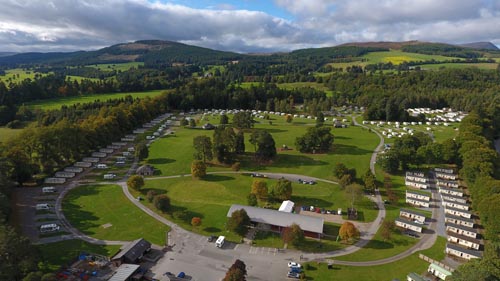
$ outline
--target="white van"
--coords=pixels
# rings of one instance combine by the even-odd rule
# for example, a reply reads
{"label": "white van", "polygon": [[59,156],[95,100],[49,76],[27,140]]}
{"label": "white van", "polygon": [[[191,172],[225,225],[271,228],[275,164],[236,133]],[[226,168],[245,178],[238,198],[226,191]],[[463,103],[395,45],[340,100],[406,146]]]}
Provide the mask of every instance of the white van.
{"label": "white van", "polygon": [[115,174],[104,174],[104,179],[113,179],[117,176]]}
{"label": "white van", "polygon": [[42,190],[43,193],[53,193],[57,191],[55,187],[49,186],[51,187],[43,187]]}
{"label": "white van", "polygon": [[36,210],[48,210],[50,208],[49,204],[45,203],[40,203],[42,204],[36,204]]}
{"label": "white van", "polygon": [[106,169],[107,167],[107,165],[105,164],[97,164],[97,168],[100,169]]}
{"label": "white van", "polygon": [[215,243],[216,247],[221,248],[223,247],[225,240],[225,236],[219,236]]}
{"label": "white van", "polygon": [[40,226],[40,231],[41,233],[45,233],[52,232],[60,230],[60,226],[54,223],[50,224],[45,224]]}

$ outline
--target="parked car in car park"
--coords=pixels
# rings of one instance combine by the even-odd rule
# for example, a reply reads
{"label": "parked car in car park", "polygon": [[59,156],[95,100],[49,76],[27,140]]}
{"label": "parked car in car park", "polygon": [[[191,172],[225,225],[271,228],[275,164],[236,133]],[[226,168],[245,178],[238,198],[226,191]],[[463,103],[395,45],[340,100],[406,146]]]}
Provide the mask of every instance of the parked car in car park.
{"label": "parked car in car park", "polygon": [[291,261],[289,263],[288,261],[288,266],[289,268],[294,267],[300,268],[302,267],[301,264]]}
{"label": "parked car in car park", "polygon": [[290,278],[298,279],[300,278],[300,274],[299,273],[290,271],[290,272],[287,273],[287,277]]}

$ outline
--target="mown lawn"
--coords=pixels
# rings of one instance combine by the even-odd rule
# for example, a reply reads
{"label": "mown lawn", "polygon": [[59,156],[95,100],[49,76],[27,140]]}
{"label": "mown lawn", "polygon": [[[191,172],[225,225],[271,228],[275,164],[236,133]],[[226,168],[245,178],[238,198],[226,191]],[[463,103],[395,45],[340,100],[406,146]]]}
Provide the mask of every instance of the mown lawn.
{"label": "mown lawn", "polygon": [[[272,134],[278,150],[278,156],[273,162],[265,165],[260,165],[253,160],[254,147],[248,141],[250,132],[245,132],[246,146],[246,154],[238,159],[242,164],[242,170],[279,172],[300,174],[322,178],[333,179],[332,171],[335,164],[341,162],[350,168],[355,168],[359,176],[368,169],[371,155],[379,140],[375,134],[359,127],[352,126],[342,129],[331,129],[335,139],[331,152],[324,154],[304,154],[295,150],[295,139],[305,133],[308,128],[314,125],[314,120],[295,118],[292,123],[285,123],[284,117],[271,115],[271,124],[266,120],[259,119],[254,129],[266,130]],[[146,162],[158,169],[161,175],[189,174],[194,151],[192,143],[195,136],[204,135],[212,137],[213,132],[200,129],[191,129],[174,127],[175,135],[166,137],[156,141],[150,146],[149,156]],[[207,122],[214,124],[219,124],[219,116],[209,117],[199,123],[199,127]],[[230,169],[217,165],[209,166],[208,171],[222,171]],[[280,151],[282,145],[286,145],[292,150]],[[330,119],[326,124],[332,124]]]}
{"label": "mown lawn", "polygon": [[[250,192],[253,179],[249,175],[226,174],[218,174],[216,175],[209,175],[203,180],[194,180],[189,177],[185,177],[166,179],[155,179],[147,180],[144,188],[139,192],[130,190],[136,196],[141,196],[145,197],[148,191],[153,190],[158,194],[165,193],[171,198],[172,211],[163,215],[185,228],[206,235],[227,235],[235,241],[239,239],[233,234],[227,233],[225,225],[227,212],[232,204],[238,204],[247,205],[247,197]],[[345,193],[336,185],[321,183],[312,186],[293,183],[293,191],[292,200],[297,206],[306,205],[312,205],[326,209],[347,208],[348,204]],[[363,215],[365,221],[374,220],[378,211],[373,209],[369,199],[365,198],[355,205]],[[191,219],[196,216],[202,218],[202,227],[192,228]],[[270,190],[277,181],[268,179],[267,183]],[[142,203],[154,210],[154,206],[146,200]],[[273,202],[272,206],[277,209],[281,202]],[[262,201],[261,206],[266,205]]]}
{"label": "mown lawn", "polygon": [[88,243],[81,240],[75,239],[52,243],[39,245],[36,246],[40,253],[41,267],[44,272],[53,272],[58,270],[62,266],[70,265],[72,262],[76,261],[80,253],[89,253],[102,255],[110,257],[119,251],[120,246],[116,245],[97,245]]}
{"label": "mown lawn", "polygon": [[308,280],[321,281],[338,280],[351,281],[364,280],[369,281],[392,280],[396,279],[401,280],[406,280],[406,275],[411,272],[415,272],[418,274],[424,274],[429,265],[429,263],[419,258],[417,254],[421,253],[431,258],[438,260],[442,260],[445,256],[444,251],[446,243],[446,239],[439,236],[437,242],[429,249],[415,253],[408,257],[395,262],[376,266],[350,266],[334,265],[332,269],[328,269],[326,264],[313,262],[305,264],[305,272]]}
{"label": "mown lawn", "polygon": [[28,106],[32,108],[37,108],[45,110],[54,109],[59,109],[62,105],[70,106],[79,103],[86,103],[93,102],[97,100],[103,101],[111,99],[118,99],[123,98],[129,95],[135,98],[154,97],[160,95],[165,91],[162,90],[157,90],[153,91],[138,92],[124,93],[118,93],[98,94],[81,96],[73,97],[57,98],[46,100],[42,100],[30,102],[26,104]]}
{"label": "mown lawn", "polygon": [[110,240],[132,241],[139,238],[143,238],[157,245],[166,245],[166,234],[170,228],[157,221],[142,211],[130,202],[122,192],[121,187],[114,185],[88,185],[75,188],[69,192],[63,202],[63,210],[66,217],[74,227],[86,234],[97,239]]}

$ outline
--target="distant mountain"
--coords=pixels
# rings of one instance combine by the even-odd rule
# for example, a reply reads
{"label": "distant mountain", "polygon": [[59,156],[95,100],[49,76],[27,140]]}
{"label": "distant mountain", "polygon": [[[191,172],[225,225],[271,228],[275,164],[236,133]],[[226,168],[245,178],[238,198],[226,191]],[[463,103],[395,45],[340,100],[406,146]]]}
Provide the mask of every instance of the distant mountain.
{"label": "distant mountain", "polygon": [[0,57],[9,56],[16,54],[15,52],[0,52]]}
{"label": "distant mountain", "polygon": [[370,42],[355,42],[345,43],[337,46],[348,46],[363,47],[382,48],[391,49],[395,49],[399,50],[405,46],[412,45],[417,45],[426,44],[429,42],[425,42],[413,40],[414,41],[393,42],[386,41]]}
{"label": "distant mountain", "polygon": [[490,42],[471,42],[473,43],[469,43],[459,44],[458,46],[475,49],[486,50],[496,50],[494,51],[500,50],[497,46]]}
{"label": "distant mountain", "polygon": [[138,61],[155,64],[190,64],[194,63],[207,64],[225,61],[237,60],[245,56],[237,53],[220,51],[179,43],[170,41],[152,40],[144,40],[130,43],[124,43],[115,45],[94,51],[84,51],[61,53],[22,53],[4,57],[0,57],[0,65],[7,65],[11,66],[15,65],[32,64],[69,65],[85,65],[103,63],[116,63]]}

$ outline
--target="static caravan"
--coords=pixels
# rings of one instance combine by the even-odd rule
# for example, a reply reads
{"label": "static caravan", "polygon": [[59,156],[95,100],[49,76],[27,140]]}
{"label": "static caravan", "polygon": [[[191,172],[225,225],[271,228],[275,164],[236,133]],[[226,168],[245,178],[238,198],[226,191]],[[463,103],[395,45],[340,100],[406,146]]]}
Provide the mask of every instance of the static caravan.
{"label": "static caravan", "polygon": [[448,188],[442,187],[438,187],[439,193],[443,194],[447,194],[457,196],[463,197],[464,195],[464,191],[462,189]]}
{"label": "static caravan", "polygon": [[430,207],[430,202],[428,201],[424,201],[413,198],[406,198],[406,203],[419,207],[423,207],[428,208]]}
{"label": "static caravan", "polygon": [[107,156],[107,153],[101,152],[94,152],[90,155],[93,157],[99,158],[103,158]]}
{"label": "static caravan", "polygon": [[469,249],[464,248],[455,244],[449,243],[448,242],[445,250],[447,254],[462,258],[468,260],[475,258],[482,258],[482,252],[480,251]]}
{"label": "static caravan", "polygon": [[103,178],[106,179],[113,179],[117,176],[114,174],[104,174]]}
{"label": "static caravan", "polygon": [[430,201],[431,199],[431,194],[429,193],[421,193],[413,191],[407,190],[406,191],[406,198],[410,198],[417,199],[423,201]]}
{"label": "static caravan", "polygon": [[446,280],[447,278],[448,277],[452,275],[453,274],[449,271],[438,265],[434,263],[431,263],[429,266],[427,271],[438,278],[442,280]]}
{"label": "static caravan", "polygon": [[459,216],[457,216],[446,213],[445,216],[445,223],[449,223],[453,224],[460,225],[467,227],[472,228],[474,227],[474,223],[473,219],[470,219]]}
{"label": "static caravan", "polygon": [[451,201],[443,200],[442,203],[443,206],[446,207],[450,207],[463,210],[469,211],[470,208],[469,205]]}
{"label": "static caravan", "polygon": [[448,242],[451,242],[465,247],[469,249],[472,249],[479,250],[481,245],[480,240],[476,239],[466,236],[451,232],[447,232],[447,238]]}
{"label": "static caravan", "polygon": [[417,182],[405,180],[405,185],[411,187],[419,189],[429,189],[429,185],[426,183]]}
{"label": "static caravan", "polygon": [[417,273],[412,272],[407,275],[407,279],[405,280],[410,281],[430,281],[432,280],[424,277],[421,277],[423,276],[417,274]]}
{"label": "static caravan", "polygon": [[99,169],[107,169],[108,168],[106,164],[97,164],[96,168],[97,167]]}
{"label": "static caravan", "polygon": [[35,205],[36,210],[49,210],[50,208],[49,204],[45,203],[39,203],[41,204],[36,204],[36,207]]}
{"label": "static caravan", "polygon": [[442,197],[443,201],[454,202],[460,203],[465,205],[466,203],[467,205],[467,198],[465,197],[452,195],[450,194],[441,194],[441,199]]}
{"label": "static caravan", "polygon": [[451,207],[446,207],[444,208],[445,214],[451,214],[451,215],[464,217],[470,219],[472,218],[472,213],[468,211],[455,208]]}
{"label": "static caravan", "polygon": [[419,222],[424,223],[426,219],[426,217],[424,214],[410,210],[406,209],[400,209],[400,216],[403,217],[407,218],[407,219],[419,221]]}
{"label": "static caravan", "polygon": [[423,227],[421,224],[415,223],[412,221],[400,218],[397,218],[395,221],[396,226],[406,229],[408,229],[417,232],[422,233],[423,229]]}
{"label": "static caravan", "polygon": [[436,181],[436,185],[438,186],[452,188],[458,188],[459,186],[459,185],[458,181],[454,180],[449,180],[437,179]]}
{"label": "static caravan", "polygon": [[472,238],[477,239],[478,236],[477,229],[465,227],[465,226],[458,225],[456,224],[449,223],[446,225],[446,229],[447,231],[459,234]]}

